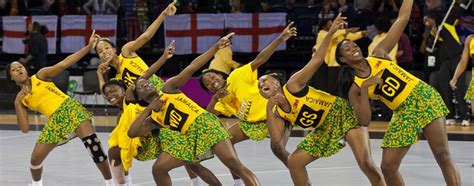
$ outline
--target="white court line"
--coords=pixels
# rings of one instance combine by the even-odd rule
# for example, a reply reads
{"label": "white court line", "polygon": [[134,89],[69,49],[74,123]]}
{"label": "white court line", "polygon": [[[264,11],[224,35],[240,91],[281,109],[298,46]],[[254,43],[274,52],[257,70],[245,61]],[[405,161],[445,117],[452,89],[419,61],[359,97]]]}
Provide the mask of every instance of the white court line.
{"label": "white court line", "polygon": [[[326,170],[332,170],[351,169],[359,169],[359,166],[349,166],[345,167],[334,167],[314,168],[307,168],[307,171]],[[281,169],[279,170],[275,170],[257,171],[253,171],[254,174],[261,174],[272,173],[285,172],[289,172],[289,170],[287,169]],[[429,166],[433,166],[433,165],[437,166],[437,164],[435,163],[428,163],[426,164],[405,164],[400,166],[403,167],[416,167]],[[177,178],[171,180],[173,181],[180,181],[189,180],[189,177],[185,177],[183,178]],[[225,174],[216,174],[216,177],[220,177],[231,176],[230,172]],[[135,183],[132,185],[140,185],[153,184],[156,182],[146,182],[142,183]],[[455,163],[458,164],[469,164],[467,163]]]}
{"label": "white court line", "polygon": [[15,138],[26,137],[38,135],[39,134],[24,134],[20,135],[10,136],[4,137],[0,137],[0,140],[9,139]]}

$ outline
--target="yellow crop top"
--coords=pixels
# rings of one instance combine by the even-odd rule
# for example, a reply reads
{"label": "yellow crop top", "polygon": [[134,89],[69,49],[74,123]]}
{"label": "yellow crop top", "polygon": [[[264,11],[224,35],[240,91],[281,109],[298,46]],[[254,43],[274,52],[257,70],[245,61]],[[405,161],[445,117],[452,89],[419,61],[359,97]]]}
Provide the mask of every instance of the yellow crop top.
{"label": "yellow crop top", "polygon": [[323,91],[317,90],[312,87],[306,86],[300,93],[294,94],[290,93],[285,85],[283,88],[283,92],[291,107],[291,111],[288,113],[281,109],[280,107],[276,106],[276,110],[280,117],[287,121],[290,121],[292,124],[300,126],[303,128],[313,127],[316,128],[323,123],[331,108],[336,98],[336,97],[327,93]]}
{"label": "yellow crop top", "polygon": [[369,98],[377,100],[381,100],[385,104],[391,109],[394,110],[398,108],[402,102],[406,100],[406,99],[420,80],[400,67],[398,65],[391,61],[374,57],[367,57],[366,59],[370,67],[371,71],[370,76],[363,78],[356,76],[354,81],[360,88],[364,81],[377,74],[378,72],[383,71],[381,78],[383,80],[383,84],[376,89],[376,85],[369,87],[368,90]]}
{"label": "yellow crop top", "polygon": [[121,53],[118,57],[119,63],[119,70],[116,75],[116,78],[123,80],[127,87],[128,87],[135,83],[136,80],[149,68],[147,64],[138,56],[131,58],[124,57]]}
{"label": "yellow crop top", "polygon": [[243,121],[252,123],[264,121],[266,120],[266,111],[265,107],[268,101],[260,95],[258,87],[257,70],[252,70],[250,62],[249,63],[231,72],[230,76],[227,79],[228,88],[229,95],[219,99],[214,108],[217,111],[224,115],[229,117],[234,116],[238,118]]}
{"label": "yellow crop top", "polygon": [[58,89],[53,82],[44,81],[39,79],[35,74],[31,78],[31,91],[22,99],[22,103],[27,107],[32,110],[37,111],[49,117],[58,109],[63,102],[68,96]]}
{"label": "yellow crop top", "polygon": [[197,117],[206,111],[193,101],[189,98],[183,93],[162,93],[161,100],[166,99],[166,103],[162,106],[161,110],[157,112],[155,111],[152,112],[151,117],[153,120],[163,127],[169,128],[172,130],[179,131],[183,134],[185,134],[187,130]]}

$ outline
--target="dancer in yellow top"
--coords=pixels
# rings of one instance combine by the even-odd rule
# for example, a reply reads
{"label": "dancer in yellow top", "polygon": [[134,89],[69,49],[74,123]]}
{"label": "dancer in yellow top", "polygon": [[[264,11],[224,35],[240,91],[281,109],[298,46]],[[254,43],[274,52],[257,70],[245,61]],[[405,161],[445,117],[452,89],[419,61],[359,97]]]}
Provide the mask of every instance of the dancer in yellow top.
{"label": "dancer in yellow top", "polygon": [[[138,78],[144,72],[149,68],[144,61],[135,53],[139,49],[151,39],[165,19],[166,16],[170,16],[175,14],[176,10],[175,3],[177,2],[172,2],[157,18],[146,30],[144,33],[139,36],[136,40],[128,42],[121,48],[120,55],[117,56],[117,49],[114,44],[105,38],[101,38],[97,43],[95,50],[100,59],[102,63],[99,68],[103,69],[99,75],[105,73],[109,66],[113,67],[117,72],[115,77],[124,81],[127,87],[132,85]],[[100,81],[99,83],[100,87],[106,82]]]}
{"label": "dancer in yellow top", "polygon": [[[454,75],[450,81],[450,85],[453,90],[457,88],[456,84],[458,80],[462,73],[466,70],[468,62],[469,62],[469,58],[472,60],[471,64],[474,64],[474,34],[470,34],[465,40],[464,47],[461,57],[460,61],[458,64]],[[471,80],[466,93],[464,99],[469,100],[471,100],[471,114],[473,114],[474,112],[474,79],[471,79]],[[469,126],[469,123],[463,121],[462,125],[465,126]],[[460,82],[463,83],[465,82]]]}
{"label": "dancer in yellow top", "polygon": [[158,185],[171,185],[171,180],[168,173],[170,170],[183,165],[187,162],[192,163],[196,161],[201,161],[200,156],[211,150],[226,166],[243,179],[246,185],[260,185],[254,174],[239,161],[229,139],[230,135],[216,116],[209,113],[200,107],[179,90],[189,79],[194,73],[206,64],[219,49],[230,45],[229,38],[234,34],[232,33],[220,39],[214,46],[202,54],[176,76],[169,79],[165,84],[161,93],[158,93],[153,85],[147,79],[139,79],[136,85],[136,90],[140,99],[150,103],[150,104],[135,121],[130,128],[128,133],[130,137],[140,136],[145,133],[159,127],[162,146],[162,153],[153,166],[153,173],[155,181]]}
{"label": "dancer in yellow top", "polygon": [[[283,78],[274,73],[262,76],[259,80],[259,89],[262,96],[269,100],[266,107],[267,113],[267,124],[271,139],[272,149],[275,155],[289,168],[293,181],[295,185],[306,185],[310,182],[306,169],[306,165],[317,159],[334,155],[342,149],[345,145],[345,140],[347,140],[361,169],[369,179],[372,185],[385,185],[384,179],[380,170],[373,161],[370,151],[369,139],[367,127],[360,127],[352,108],[348,101],[316,89],[307,85],[310,79],[322,64],[331,41],[335,32],[345,24],[344,17],[338,15],[332,24],[326,36],[305,67],[292,75],[285,85]],[[297,150],[290,155],[286,149],[286,144],[293,126],[299,126],[303,128],[311,127],[315,129],[297,146]]]}
{"label": "dancer in yellow top", "polygon": [[338,82],[340,89],[340,96],[349,99],[354,108],[358,120],[363,126],[370,123],[372,114],[369,99],[380,100],[394,112],[383,140],[382,172],[388,185],[404,185],[403,179],[398,170],[402,160],[412,144],[416,143],[420,134],[424,134],[441,169],[447,185],[460,185],[460,179],[458,170],[450,155],[446,131],[445,120],[448,110],[441,97],[435,89],[404,70],[391,60],[388,54],[397,43],[410,18],[411,9],[413,5],[413,0],[404,0],[397,19],[393,24],[386,36],[377,46],[369,57],[364,58],[360,49],[355,43],[347,40],[338,44],[336,55],[339,64],[343,65]]}
{"label": "dancer in yellow top", "polygon": [[[281,43],[286,42],[288,39],[297,34],[296,27],[293,27],[293,21],[287,25],[287,26],[276,39],[271,42],[267,47],[263,49],[255,59],[249,63],[232,71],[228,77],[225,73],[210,69],[204,71],[200,77],[200,82],[203,89],[208,90],[214,94],[207,108],[208,111],[216,115],[223,115],[229,117],[235,117],[239,120],[238,124],[231,126],[229,130],[232,136],[231,141],[234,144],[244,140],[251,139],[256,141],[260,141],[264,139],[268,133],[266,123],[266,113],[263,109],[268,102],[260,95],[258,89],[258,68],[268,60]],[[233,174],[235,185],[242,185],[241,180]]]}
{"label": "dancer in yellow top", "polygon": [[25,133],[29,131],[29,123],[28,119],[27,108],[37,111],[45,115],[49,118],[36,143],[31,157],[30,170],[32,175],[33,181],[32,185],[42,185],[42,181],[43,161],[47,156],[58,144],[67,142],[73,136],[77,135],[83,142],[104,178],[106,185],[113,185],[112,178],[107,160],[107,156],[102,149],[100,140],[97,136],[91,123],[92,114],[85,109],[79,102],[69,97],[56,87],[52,81],[54,77],[62,72],[78,61],[90,51],[99,36],[95,35],[95,30],[91,35],[88,45],[77,52],[69,56],[62,61],[53,66],[41,68],[35,75],[30,77],[24,64],[16,61],[12,62],[6,67],[7,71],[7,78],[15,82],[21,89],[17,95],[14,103],[19,127]]}
{"label": "dancer in yellow top", "polygon": [[[132,185],[131,177],[129,175],[129,169],[132,165],[132,159],[134,158],[140,161],[146,161],[158,158],[161,152],[161,143],[159,137],[159,130],[152,131],[142,136],[134,138],[130,138],[127,133],[132,123],[143,111],[148,104],[143,102],[138,102],[134,91],[134,85],[128,88],[121,80],[113,79],[104,84],[102,92],[108,101],[114,105],[118,106],[121,110],[118,116],[118,123],[114,130],[111,132],[109,142],[109,153],[112,172],[117,183],[120,184]],[[139,77],[143,79],[149,79],[167,60],[173,56],[174,50],[174,41],[166,49],[162,56],[147,70]],[[214,185],[220,184],[219,180],[206,168],[199,164],[186,165],[186,170],[191,170],[202,178],[207,184]],[[156,87],[156,91],[161,91],[162,86],[158,86],[157,82],[149,81]],[[192,185],[196,185],[199,181],[196,177],[192,179]]]}

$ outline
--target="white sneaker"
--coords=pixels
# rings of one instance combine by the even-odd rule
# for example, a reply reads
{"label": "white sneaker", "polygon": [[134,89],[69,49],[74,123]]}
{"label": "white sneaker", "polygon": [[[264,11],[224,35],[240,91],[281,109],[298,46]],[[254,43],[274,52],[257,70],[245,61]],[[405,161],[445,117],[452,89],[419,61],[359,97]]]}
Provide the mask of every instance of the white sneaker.
{"label": "white sneaker", "polygon": [[463,120],[462,122],[462,126],[469,126],[470,124],[471,123],[467,120]]}
{"label": "white sneaker", "polygon": [[446,125],[454,125],[455,124],[455,120],[453,119],[447,119],[446,121]]}

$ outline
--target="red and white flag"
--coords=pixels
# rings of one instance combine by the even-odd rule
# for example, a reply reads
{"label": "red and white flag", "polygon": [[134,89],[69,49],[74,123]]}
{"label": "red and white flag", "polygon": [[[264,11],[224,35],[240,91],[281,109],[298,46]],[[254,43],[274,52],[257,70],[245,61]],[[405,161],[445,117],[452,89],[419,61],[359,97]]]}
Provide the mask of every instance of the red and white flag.
{"label": "red and white flag", "polygon": [[49,32],[46,34],[48,45],[48,54],[52,54],[56,53],[56,45],[57,23],[58,21],[57,16],[2,16],[4,33],[3,44],[3,50],[5,53],[18,54],[27,54],[27,46],[22,42],[26,37],[25,33],[27,32],[28,25],[32,24],[33,22],[37,22],[48,27]]}
{"label": "red and white flag", "polygon": [[[279,36],[281,32],[286,26],[286,13],[254,13],[252,14],[225,14],[225,27],[230,28],[235,34],[232,40],[232,48],[234,52],[259,52],[264,48],[272,41]],[[286,50],[286,43],[282,43],[277,50]]]}
{"label": "red and white flag", "polygon": [[198,54],[203,53],[208,50],[211,46],[217,42],[224,28],[224,16],[221,14],[182,14],[178,15],[172,16],[166,18],[164,25],[165,29],[165,47],[174,39],[176,48],[175,54]]}
{"label": "red and white flag", "polygon": [[[116,43],[117,23],[117,15],[96,15],[92,16],[78,15],[69,15],[61,17],[61,53],[72,53],[76,52],[86,45],[88,41],[93,29],[95,29],[97,34],[103,37],[107,37],[112,43]],[[96,52],[93,49],[92,52]]]}

